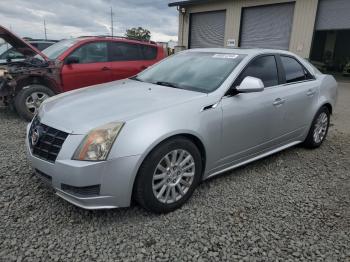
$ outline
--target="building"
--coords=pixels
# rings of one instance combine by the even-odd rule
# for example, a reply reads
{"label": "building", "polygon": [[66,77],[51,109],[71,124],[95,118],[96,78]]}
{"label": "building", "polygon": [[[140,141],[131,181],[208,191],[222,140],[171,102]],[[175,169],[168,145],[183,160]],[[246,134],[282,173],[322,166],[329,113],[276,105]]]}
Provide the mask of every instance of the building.
{"label": "building", "polygon": [[303,57],[308,58],[329,70],[340,71],[350,60],[350,0],[186,0],[188,1],[173,2],[168,5],[172,7],[176,6],[179,11],[179,31],[178,35],[179,45],[178,49],[212,47],[274,48],[278,49],[289,50]]}
{"label": "building", "polygon": [[166,51],[168,55],[174,54],[175,50],[175,46],[177,46],[177,41],[169,40],[171,41],[165,42],[158,42],[156,43],[163,46],[163,47]]}

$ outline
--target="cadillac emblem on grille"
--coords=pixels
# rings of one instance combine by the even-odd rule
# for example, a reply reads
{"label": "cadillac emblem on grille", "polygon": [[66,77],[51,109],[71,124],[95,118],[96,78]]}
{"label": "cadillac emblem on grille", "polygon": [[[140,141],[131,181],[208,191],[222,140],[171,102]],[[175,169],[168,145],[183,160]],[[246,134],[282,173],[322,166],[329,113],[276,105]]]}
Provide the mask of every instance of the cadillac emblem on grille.
{"label": "cadillac emblem on grille", "polygon": [[34,128],[31,136],[31,144],[34,146],[38,144],[40,137],[40,132],[39,128]]}

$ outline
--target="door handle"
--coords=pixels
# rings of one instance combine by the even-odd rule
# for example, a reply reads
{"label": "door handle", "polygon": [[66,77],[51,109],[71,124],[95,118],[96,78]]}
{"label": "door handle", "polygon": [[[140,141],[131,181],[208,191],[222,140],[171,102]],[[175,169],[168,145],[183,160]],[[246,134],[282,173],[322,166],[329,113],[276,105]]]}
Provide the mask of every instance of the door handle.
{"label": "door handle", "polygon": [[100,70],[104,71],[111,70],[111,68],[109,67],[104,67]]}
{"label": "door handle", "polygon": [[284,104],[286,100],[284,99],[278,98],[274,100],[273,105],[276,106]]}
{"label": "door handle", "polygon": [[314,95],[316,91],[312,89],[309,89],[306,94],[308,96],[313,96]]}

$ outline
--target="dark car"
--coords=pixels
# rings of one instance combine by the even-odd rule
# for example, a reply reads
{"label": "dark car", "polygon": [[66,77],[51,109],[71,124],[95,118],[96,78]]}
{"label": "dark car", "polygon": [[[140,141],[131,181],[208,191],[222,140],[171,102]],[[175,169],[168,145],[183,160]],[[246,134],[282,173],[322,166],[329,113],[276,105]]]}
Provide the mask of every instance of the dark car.
{"label": "dark car", "polygon": [[19,52],[27,58],[22,61],[9,63],[0,70],[0,97],[6,104],[13,104],[20,116],[29,121],[36,112],[42,102],[47,98],[59,93],[75,89],[130,77],[136,74],[164,58],[166,54],[162,46],[150,41],[139,41],[116,37],[88,37],[74,38],[61,41],[41,51],[21,39],[5,28],[0,26],[0,37],[13,46]]}
{"label": "dark car", "polygon": [[[26,57],[21,53],[16,50],[17,49],[13,47],[9,44],[5,43],[0,47],[0,64],[6,64],[9,62],[16,62],[25,60]],[[25,40],[31,45],[37,49],[41,51],[58,42],[57,40],[52,40],[32,39],[23,39]]]}

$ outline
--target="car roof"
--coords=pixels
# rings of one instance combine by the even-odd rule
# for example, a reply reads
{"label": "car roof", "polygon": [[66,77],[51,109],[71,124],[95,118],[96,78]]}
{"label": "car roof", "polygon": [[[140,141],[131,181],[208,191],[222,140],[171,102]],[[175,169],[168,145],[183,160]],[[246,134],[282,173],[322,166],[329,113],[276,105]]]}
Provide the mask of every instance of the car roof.
{"label": "car roof", "polygon": [[116,37],[108,36],[82,36],[80,37],[75,38],[75,39],[80,42],[81,41],[94,41],[98,40],[111,41],[116,41],[121,42],[119,41],[125,42],[143,44],[150,45],[159,46],[156,42],[152,41],[144,41],[131,39],[124,37],[114,36]]}
{"label": "car roof", "polygon": [[275,49],[270,49],[250,48],[198,48],[196,49],[190,49],[185,51],[188,52],[201,52],[220,53],[227,53],[238,54],[256,56],[254,55],[273,53],[277,53],[296,56],[292,53],[288,51]]}

